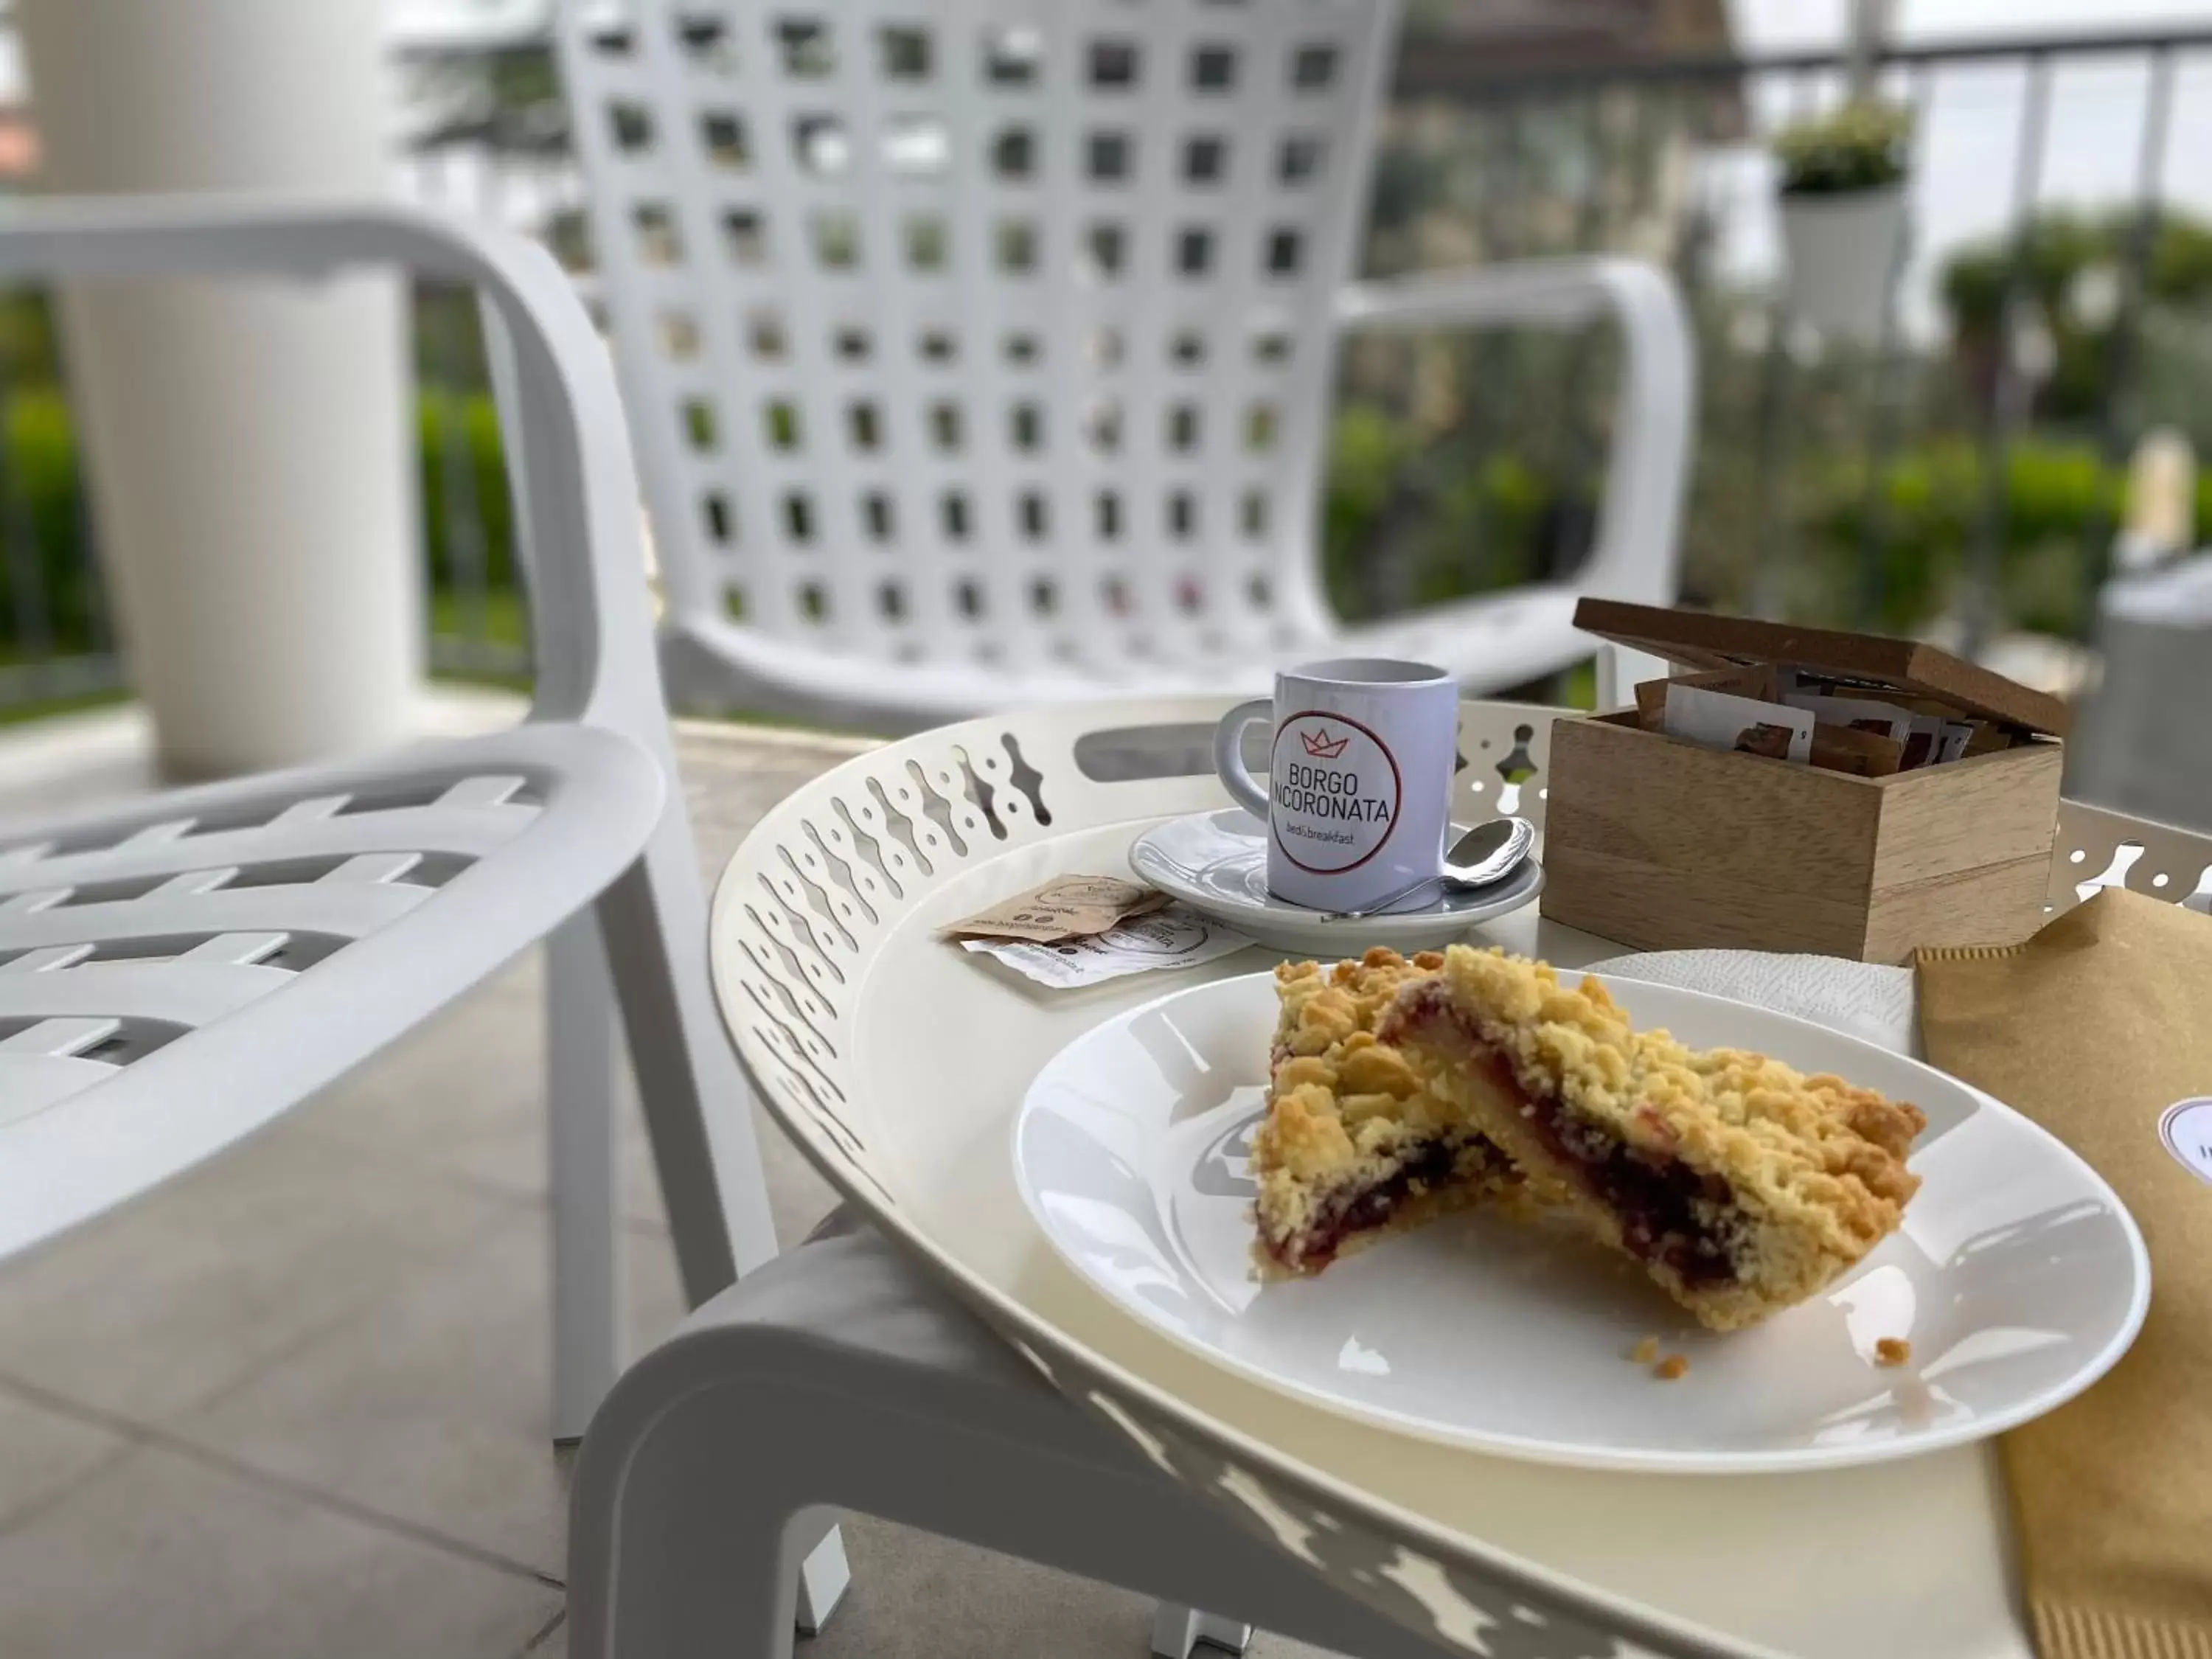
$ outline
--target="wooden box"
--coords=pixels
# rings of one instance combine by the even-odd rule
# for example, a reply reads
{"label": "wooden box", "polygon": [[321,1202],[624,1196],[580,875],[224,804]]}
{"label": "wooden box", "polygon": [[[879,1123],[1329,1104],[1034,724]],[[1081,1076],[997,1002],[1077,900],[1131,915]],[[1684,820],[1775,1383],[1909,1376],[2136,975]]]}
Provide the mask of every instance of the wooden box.
{"label": "wooden box", "polygon": [[2013,746],[1877,778],[1699,746],[1641,728],[1635,710],[1559,722],[1553,736],[1546,814],[1544,915],[1644,950],[1728,946],[1899,963],[1918,946],[2014,943],[2041,925],[2059,797],[2064,704],[1917,642],[1598,600],[1583,601],[1576,622],[1589,631],[1696,670],[1767,663],[1805,668],[1866,690],[1933,702],[2003,729]]}

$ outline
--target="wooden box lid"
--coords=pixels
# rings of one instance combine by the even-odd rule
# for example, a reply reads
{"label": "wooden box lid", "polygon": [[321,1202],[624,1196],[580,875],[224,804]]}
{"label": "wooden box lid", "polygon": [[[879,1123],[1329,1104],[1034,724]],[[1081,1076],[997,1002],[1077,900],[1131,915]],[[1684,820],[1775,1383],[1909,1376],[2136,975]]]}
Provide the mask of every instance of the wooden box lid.
{"label": "wooden box lid", "polygon": [[2071,718],[2067,704],[1923,642],[1585,597],[1578,604],[1574,619],[1577,627],[1607,640],[1692,668],[1712,669],[1756,664],[1789,665],[1868,687],[1934,698],[1971,715],[2055,736],[2064,734]]}

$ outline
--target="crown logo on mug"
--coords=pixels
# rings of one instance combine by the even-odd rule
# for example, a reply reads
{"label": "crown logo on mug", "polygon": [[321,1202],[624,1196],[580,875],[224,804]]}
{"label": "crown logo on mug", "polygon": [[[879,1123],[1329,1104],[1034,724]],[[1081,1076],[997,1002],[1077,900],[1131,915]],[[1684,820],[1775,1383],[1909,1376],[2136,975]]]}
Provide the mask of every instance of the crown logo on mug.
{"label": "crown logo on mug", "polygon": [[1349,734],[1331,739],[1325,726],[1313,732],[1300,734],[1304,748],[1309,757],[1320,759],[1335,759],[1341,756],[1350,741]]}

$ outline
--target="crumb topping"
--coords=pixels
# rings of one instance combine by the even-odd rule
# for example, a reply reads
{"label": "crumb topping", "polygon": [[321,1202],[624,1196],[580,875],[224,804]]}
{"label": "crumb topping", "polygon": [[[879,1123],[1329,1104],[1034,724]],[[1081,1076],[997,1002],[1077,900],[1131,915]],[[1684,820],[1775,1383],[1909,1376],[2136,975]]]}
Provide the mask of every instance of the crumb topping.
{"label": "crumb topping", "polygon": [[1377,1039],[1375,1025],[1405,986],[1432,976],[1444,963],[1440,953],[1423,952],[1410,960],[1380,946],[1356,963],[1285,963],[1276,969],[1279,1017],[1273,1049],[1267,1115],[1254,1136],[1251,1170],[1260,1188],[1256,1206],[1261,1249],[1279,1267],[1316,1272],[1337,1253],[1340,1235],[1397,1226],[1510,1186],[1510,1167],[1462,1115],[1425,1091],[1400,1049]]}
{"label": "crumb topping", "polygon": [[1254,1164],[1258,1174],[1279,1166],[1308,1179],[1389,1149],[1411,1134],[1431,1135],[1450,1126],[1437,1102],[1425,1097],[1401,1051],[1377,1040],[1374,1026],[1403,987],[1442,968],[1443,956],[1425,951],[1410,961],[1380,946],[1358,962],[1342,962],[1326,970],[1314,962],[1282,963],[1275,969],[1279,1006],[1270,1089],[1270,1116],[1255,1139]]}
{"label": "crumb topping", "polygon": [[1918,1109],[1827,1075],[1805,1076],[1779,1060],[1736,1049],[1691,1050],[1664,1030],[1638,1032],[1596,978],[1565,985],[1549,964],[1455,945],[1436,972],[1404,985],[1376,1025],[1377,1040],[1401,1049],[1422,1089],[1464,1110],[1520,1167],[1526,1182],[1589,1224],[1602,1241],[1640,1259],[1668,1292],[1711,1328],[1739,1328],[1813,1293],[1893,1231],[1918,1183],[1904,1158],[1925,1120]]}
{"label": "crumb topping", "polygon": [[1887,1336],[1875,1343],[1875,1362],[1879,1366],[1888,1368],[1901,1366],[1910,1362],[1912,1349],[1908,1340]]}
{"label": "crumb topping", "polygon": [[1635,1032],[1601,982],[1591,975],[1566,987],[1549,964],[1455,945],[1437,976],[1460,1011],[1476,1014],[1484,1038],[1506,1054],[1523,1086],[1558,1097],[1632,1147],[1717,1171],[1808,1218],[1826,1217],[1839,1243],[1866,1243],[1886,1234],[1919,1183],[1903,1162],[1912,1139],[1926,1124],[1921,1111],[1830,1075],[1804,1076],[1778,1060],[1735,1049],[1690,1050],[1663,1030]]}

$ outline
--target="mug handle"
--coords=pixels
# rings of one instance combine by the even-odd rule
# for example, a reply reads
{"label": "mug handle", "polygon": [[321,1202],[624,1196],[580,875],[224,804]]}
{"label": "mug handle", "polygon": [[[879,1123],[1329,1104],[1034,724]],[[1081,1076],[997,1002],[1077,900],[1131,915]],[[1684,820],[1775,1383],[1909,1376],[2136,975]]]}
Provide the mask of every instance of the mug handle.
{"label": "mug handle", "polygon": [[1273,718],[1273,702],[1269,697],[1246,701],[1230,710],[1218,724],[1213,738],[1213,761],[1220,781],[1237,802],[1265,823],[1269,815],[1268,793],[1242,763],[1242,738],[1248,726],[1255,721]]}

